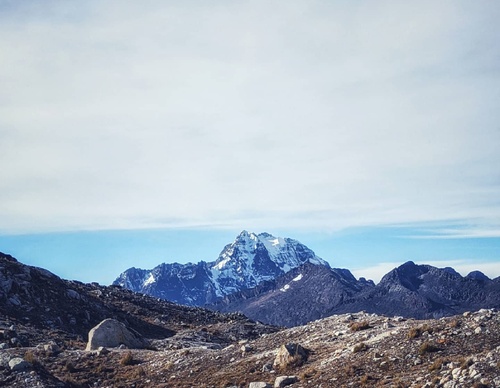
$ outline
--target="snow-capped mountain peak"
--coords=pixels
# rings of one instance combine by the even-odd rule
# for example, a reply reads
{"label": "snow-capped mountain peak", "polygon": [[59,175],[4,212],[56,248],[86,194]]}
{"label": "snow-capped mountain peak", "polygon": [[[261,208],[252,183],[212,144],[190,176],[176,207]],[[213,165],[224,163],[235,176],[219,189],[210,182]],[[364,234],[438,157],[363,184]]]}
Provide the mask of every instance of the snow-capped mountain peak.
{"label": "snow-capped mountain peak", "polygon": [[[289,238],[276,237],[268,233],[257,234],[243,230],[232,243],[225,246],[216,261],[207,263],[189,264],[164,264],[150,271],[145,270],[140,277],[133,273],[127,274],[131,269],[121,274],[115,283],[131,289],[181,303],[199,305],[212,302],[216,299],[247,288],[252,288],[264,281],[271,280],[307,262],[318,265],[329,266],[327,262],[316,256],[314,252],[304,245],[297,241]],[[176,289],[180,287],[181,291]]]}

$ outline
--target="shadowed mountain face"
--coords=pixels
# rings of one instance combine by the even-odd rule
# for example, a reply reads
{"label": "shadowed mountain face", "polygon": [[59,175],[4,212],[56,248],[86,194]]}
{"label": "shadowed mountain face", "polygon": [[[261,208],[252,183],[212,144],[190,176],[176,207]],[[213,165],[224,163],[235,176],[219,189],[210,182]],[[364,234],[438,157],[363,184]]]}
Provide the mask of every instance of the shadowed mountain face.
{"label": "shadowed mountain face", "polygon": [[500,278],[491,280],[481,273],[477,271],[471,275],[463,277],[454,270],[449,268],[440,269],[429,265],[417,265],[410,261],[393,270],[383,277],[380,283],[372,290],[362,294],[353,305],[367,311],[391,315],[395,314],[417,318],[436,318],[447,315],[451,315],[470,310],[476,310],[481,308],[500,307]]}
{"label": "shadowed mountain face", "polygon": [[272,280],[305,263],[328,267],[328,263],[315,255],[313,251],[297,241],[292,239],[275,237],[267,233],[256,234],[243,231],[233,242],[224,248],[216,261],[182,264],[175,263],[169,264],[164,263],[151,270],[132,268],[128,269],[117,278],[113,284],[122,286],[131,290],[155,296],[181,304],[199,306],[214,302],[218,299],[241,290],[254,287],[265,281]]}
{"label": "shadowed mountain face", "polygon": [[333,269],[323,266],[308,264],[304,265],[294,269],[282,276],[274,280],[261,283],[259,286],[229,295],[212,307],[223,312],[239,311],[252,318],[260,321],[288,327],[300,325],[318,319],[329,316],[332,309],[342,304],[364,290],[370,289],[374,287],[373,281],[358,280],[346,269]]}
{"label": "shadowed mountain face", "polygon": [[471,276],[463,277],[451,268],[441,269],[427,265],[417,265],[412,262],[407,262],[384,276],[380,283],[376,285],[363,279],[357,280],[348,271],[314,266],[304,265],[273,281],[264,283],[258,287],[228,296],[212,307],[221,311],[239,311],[254,319],[278,325],[295,326],[320,318],[336,314],[363,311],[391,316],[401,316],[425,319],[452,315],[466,311],[484,308],[500,307],[500,278],[491,280],[483,274],[476,272]]}

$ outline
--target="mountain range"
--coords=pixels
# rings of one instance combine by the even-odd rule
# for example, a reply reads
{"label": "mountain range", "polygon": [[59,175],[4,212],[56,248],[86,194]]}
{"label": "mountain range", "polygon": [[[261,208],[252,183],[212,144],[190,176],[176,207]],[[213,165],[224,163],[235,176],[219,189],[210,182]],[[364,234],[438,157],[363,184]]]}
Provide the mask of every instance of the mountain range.
{"label": "mountain range", "polygon": [[132,268],[121,274],[113,284],[178,303],[194,306],[204,306],[225,312],[241,312],[251,318],[265,323],[283,326],[295,326],[336,314],[364,311],[391,316],[396,315],[421,319],[453,315],[461,312],[483,308],[500,307],[500,278],[490,279],[480,271],[473,271],[464,278],[452,268],[438,268],[428,265],[417,265],[410,261],[392,270],[376,285],[370,280],[356,279],[348,269],[333,268],[310,249],[296,240],[288,238],[275,237],[268,233],[255,234],[244,231],[233,242],[224,248],[216,261],[193,264],[164,263],[151,270]]}
{"label": "mountain range", "polygon": [[315,255],[313,251],[297,241],[289,238],[278,238],[266,233],[255,234],[243,230],[237,237],[234,242],[225,246],[216,261],[181,264],[175,263],[163,263],[151,270],[131,268],[122,273],[113,283],[137,292],[140,292],[185,305],[200,306],[212,303],[223,297],[245,289],[254,287],[265,281],[270,281],[305,263],[309,263],[329,267],[327,262]]}

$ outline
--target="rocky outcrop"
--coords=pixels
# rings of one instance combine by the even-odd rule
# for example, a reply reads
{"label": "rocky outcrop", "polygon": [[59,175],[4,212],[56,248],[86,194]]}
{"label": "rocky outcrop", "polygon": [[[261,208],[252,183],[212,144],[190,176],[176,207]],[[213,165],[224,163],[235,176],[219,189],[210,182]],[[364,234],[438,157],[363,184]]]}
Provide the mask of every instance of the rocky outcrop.
{"label": "rocky outcrop", "polygon": [[106,319],[90,330],[88,337],[88,341],[86,349],[87,351],[96,350],[100,347],[109,347],[113,348],[123,345],[127,348],[132,349],[141,349],[147,347],[148,345],[147,341],[136,332],[128,328],[122,323],[114,319]]}

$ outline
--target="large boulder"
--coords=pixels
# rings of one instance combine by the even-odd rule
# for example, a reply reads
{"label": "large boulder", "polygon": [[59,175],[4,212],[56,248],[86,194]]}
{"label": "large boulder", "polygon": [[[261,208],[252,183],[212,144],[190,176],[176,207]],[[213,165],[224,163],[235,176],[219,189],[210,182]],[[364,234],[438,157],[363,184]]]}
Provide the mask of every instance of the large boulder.
{"label": "large boulder", "polygon": [[139,334],[133,330],[128,328],[122,323],[114,319],[106,319],[90,330],[86,349],[87,351],[96,350],[100,347],[119,347],[120,345],[124,345],[128,348],[132,348],[139,349],[144,348],[148,345],[146,340]]}
{"label": "large boulder", "polygon": [[302,347],[301,345],[292,343],[282,345],[278,350],[273,365],[275,369],[284,370],[302,365],[308,358],[308,350]]}

